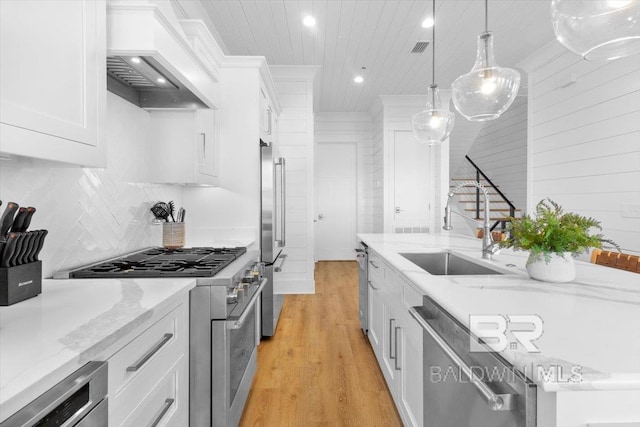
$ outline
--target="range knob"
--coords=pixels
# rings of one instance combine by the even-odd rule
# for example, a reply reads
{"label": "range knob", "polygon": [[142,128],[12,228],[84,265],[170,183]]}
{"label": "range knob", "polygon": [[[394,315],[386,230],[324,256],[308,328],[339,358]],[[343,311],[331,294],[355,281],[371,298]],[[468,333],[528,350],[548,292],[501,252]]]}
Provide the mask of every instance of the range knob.
{"label": "range knob", "polygon": [[230,304],[237,303],[238,301],[238,295],[236,287],[231,289],[229,289],[227,293],[227,303]]}

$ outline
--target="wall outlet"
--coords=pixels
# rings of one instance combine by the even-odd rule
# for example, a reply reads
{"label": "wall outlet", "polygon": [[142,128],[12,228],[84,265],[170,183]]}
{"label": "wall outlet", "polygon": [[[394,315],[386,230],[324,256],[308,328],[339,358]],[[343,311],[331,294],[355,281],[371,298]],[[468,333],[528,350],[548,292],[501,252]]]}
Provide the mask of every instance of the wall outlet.
{"label": "wall outlet", "polygon": [[640,205],[636,204],[623,204],[621,208],[621,216],[627,218],[640,218]]}

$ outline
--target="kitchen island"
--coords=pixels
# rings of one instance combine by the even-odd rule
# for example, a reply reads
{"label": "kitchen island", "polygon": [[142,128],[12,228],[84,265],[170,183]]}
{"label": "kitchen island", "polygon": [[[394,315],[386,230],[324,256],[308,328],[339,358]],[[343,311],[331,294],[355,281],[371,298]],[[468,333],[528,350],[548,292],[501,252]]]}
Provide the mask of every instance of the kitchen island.
{"label": "kitchen island", "polygon": [[[189,333],[176,326],[185,322],[184,328],[188,328],[188,293],[195,285],[195,279],[111,279],[43,280],[42,294],[8,307],[0,307],[0,423],[41,394],[90,361],[100,361],[107,360],[137,337],[143,331],[152,329],[155,324],[165,322],[169,328],[176,327],[175,344],[186,348]],[[110,410],[114,403],[116,390],[109,390]],[[180,313],[170,319],[168,313],[180,309]],[[113,382],[110,361],[110,387]],[[165,347],[169,350],[174,343],[168,343]],[[159,378],[164,374],[158,371],[155,378]],[[188,357],[184,362],[185,370],[188,364]],[[125,380],[133,383],[131,377]],[[140,348],[143,353],[148,348]]]}
{"label": "kitchen island", "polygon": [[[481,259],[481,240],[451,233],[431,234],[362,234],[357,236],[398,275],[416,291],[431,298],[468,328],[470,315],[538,315],[543,321],[543,334],[535,343],[540,352],[529,352],[522,346],[508,347],[499,354],[538,385],[538,426],[584,426],[590,423],[640,421],[640,275],[582,262],[576,261],[577,276],[574,282],[561,284],[536,281],[529,278],[525,268],[527,253],[504,250],[490,261]],[[506,273],[501,275],[481,276],[437,276],[429,274],[399,254],[436,252],[449,250]]]}

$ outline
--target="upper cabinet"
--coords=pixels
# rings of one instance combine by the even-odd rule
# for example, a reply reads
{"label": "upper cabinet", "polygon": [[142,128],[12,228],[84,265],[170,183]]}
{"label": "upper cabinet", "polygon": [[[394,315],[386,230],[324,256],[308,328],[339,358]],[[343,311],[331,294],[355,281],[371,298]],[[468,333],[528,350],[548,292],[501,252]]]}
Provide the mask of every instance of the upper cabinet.
{"label": "upper cabinet", "polygon": [[275,123],[277,119],[277,116],[274,112],[273,104],[264,87],[264,85],[261,85],[260,92],[260,136],[263,141],[268,142],[272,142],[275,135]]}
{"label": "upper cabinet", "polygon": [[218,119],[216,110],[200,110],[168,111],[154,111],[150,114],[151,120],[150,149],[151,181],[157,183],[191,185],[203,185],[214,186],[218,185],[219,148],[218,143]]}
{"label": "upper cabinet", "polygon": [[0,8],[0,151],[4,153],[59,161],[89,166],[103,167],[106,163],[105,137],[106,81],[105,2],[97,0],[57,1],[39,1],[1,0]]}

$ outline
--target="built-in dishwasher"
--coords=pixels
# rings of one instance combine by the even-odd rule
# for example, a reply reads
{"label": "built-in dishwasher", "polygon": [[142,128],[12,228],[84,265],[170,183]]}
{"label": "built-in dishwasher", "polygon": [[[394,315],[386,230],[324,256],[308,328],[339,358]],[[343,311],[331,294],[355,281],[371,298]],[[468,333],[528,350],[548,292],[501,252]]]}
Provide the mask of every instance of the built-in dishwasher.
{"label": "built-in dishwasher", "polygon": [[108,415],[107,392],[108,383],[107,372],[107,362],[89,362],[0,424],[1,427],[108,427]]}
{"label": "built-in dishwasher", "polygon": [[355,251],[359,266],[359,315],[362,331],[366,336],[368,329],[368,266],[367,268],[368,260],[368,249],[367,245],[361,242],[360,247],[355,249]]}
{"label": "built-in dishwasher", "polygon": [[423,296],[423,306],[409,308],[410,314],[416,319],[423,329],[423,373],[424,427],[536,427],[536,385],[527,378],[496,352],[486,351],[471,351],[469,330],[429,297]]}

